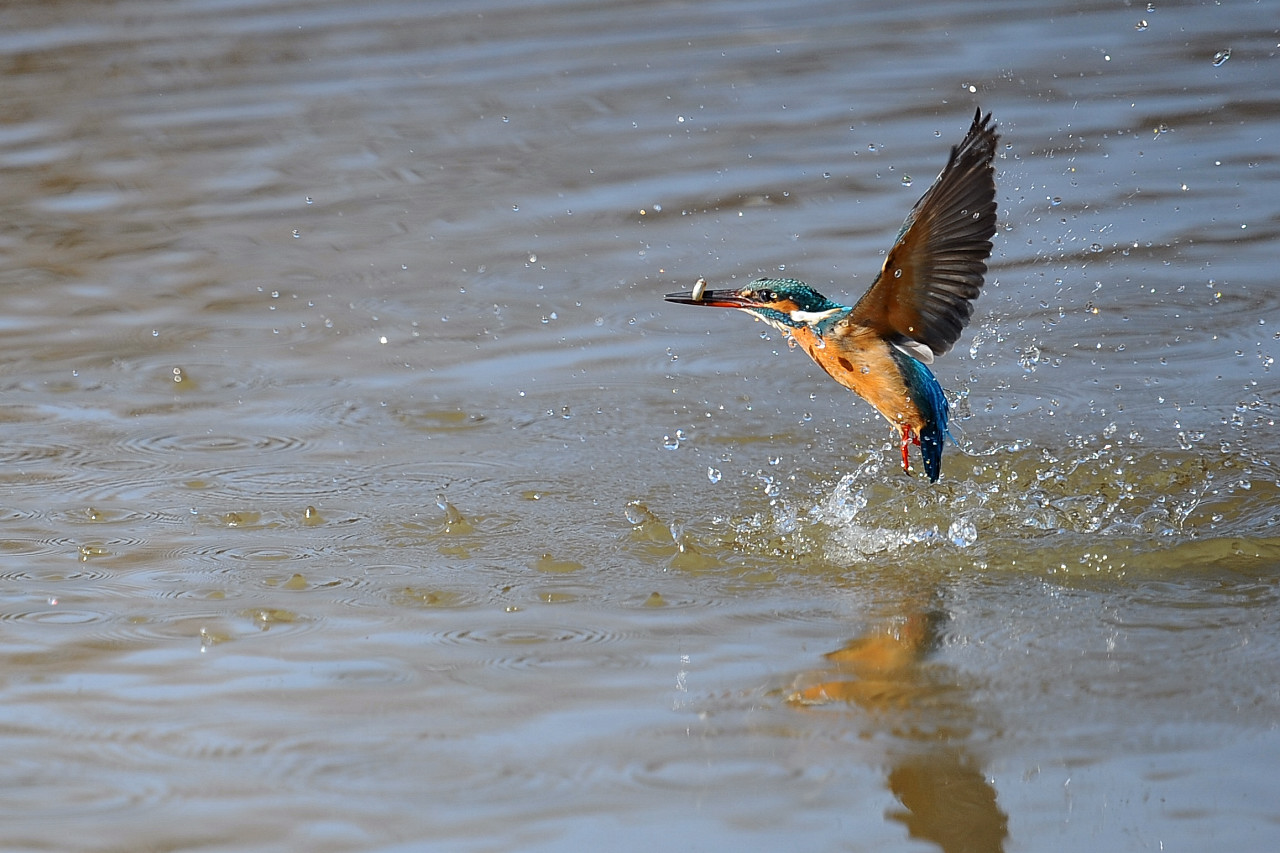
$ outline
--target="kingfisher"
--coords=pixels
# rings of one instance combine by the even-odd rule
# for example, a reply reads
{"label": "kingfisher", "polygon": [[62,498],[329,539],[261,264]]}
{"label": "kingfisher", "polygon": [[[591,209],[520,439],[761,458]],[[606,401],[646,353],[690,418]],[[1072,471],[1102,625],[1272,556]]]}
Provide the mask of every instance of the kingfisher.
{"label": "kingfisher", "polygon": [[709,290],[700,278],[693,291],[666,294],[668,302],[739,309],[787,334],[832,378],[870,403],[892,426],[901,444],[903,471],[911,472],[909,446],[919,446],[925,472],[932,483],[939,479],[944,441],[948,438],[949,401],[928,365],[951,349],[972,315],[973,303],[980,294],[996,228],[995,186],[993,161],[999,136],[990,112],[984,117],[979,107],[963,140],[952,148],[945,167],[909,213],[871,286],[853,307],[834,302],[803,282],[792,279],[759,278],[738,289]]}

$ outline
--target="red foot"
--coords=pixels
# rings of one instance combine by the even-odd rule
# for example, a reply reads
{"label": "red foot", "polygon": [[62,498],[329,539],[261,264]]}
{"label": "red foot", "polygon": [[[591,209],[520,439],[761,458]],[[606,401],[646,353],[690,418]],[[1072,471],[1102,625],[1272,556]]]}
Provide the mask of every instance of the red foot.
{"label": "red foot", "polygon": [[912,429],[909,425],[901,425],[901,431],[902,435],[901,442],[902,457],[904,472],[910,472],[909,449],[912,443],[918,446],[920,443],[918,438],[914,436]]}

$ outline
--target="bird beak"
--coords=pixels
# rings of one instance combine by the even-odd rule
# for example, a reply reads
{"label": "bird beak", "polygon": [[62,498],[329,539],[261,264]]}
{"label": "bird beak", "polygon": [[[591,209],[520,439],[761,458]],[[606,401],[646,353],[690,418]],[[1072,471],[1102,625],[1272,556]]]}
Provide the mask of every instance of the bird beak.
{"label": "bird beak", "polygon": [[744,298],[736,290],[706,290],[699,294],[695,291],[669,293],[664,296],[665,301],[680,304],[700,305],[715,307],[745,309],[755,307],[756,303]]}

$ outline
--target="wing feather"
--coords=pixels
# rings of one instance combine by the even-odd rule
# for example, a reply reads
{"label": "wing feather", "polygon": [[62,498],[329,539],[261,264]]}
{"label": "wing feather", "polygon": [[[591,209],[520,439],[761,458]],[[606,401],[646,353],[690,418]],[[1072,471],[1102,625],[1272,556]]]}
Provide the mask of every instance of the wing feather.
{"label": "wing feather", "polygon": [[918,358],[923,354],[942,355],[952,347],[972,315],[972,302],[980,293],[996,227],[996,209],[993,159],[999,137],[989,112],[984,119],[979,109],[963,141],[952,149],[946,166],[910,212],[875,281],[855,307],[848,321],[870,327]]}

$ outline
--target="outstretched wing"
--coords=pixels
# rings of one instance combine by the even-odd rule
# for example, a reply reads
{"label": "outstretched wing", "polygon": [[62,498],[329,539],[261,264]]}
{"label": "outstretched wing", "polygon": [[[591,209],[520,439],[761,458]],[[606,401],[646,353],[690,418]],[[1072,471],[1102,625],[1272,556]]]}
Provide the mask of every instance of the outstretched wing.
{"label": "outstretched wing", "polygon": [[947,165],[909,214],[876,280],[854,308],[848,321],[870,327],[926,364],[949,350],[958,338],[973,312],[972,301],[979,296],[996,226],[996,210],[993,159],[999,137],[989,112],[984,119],[979,108],[963,141],[952,149]]}

